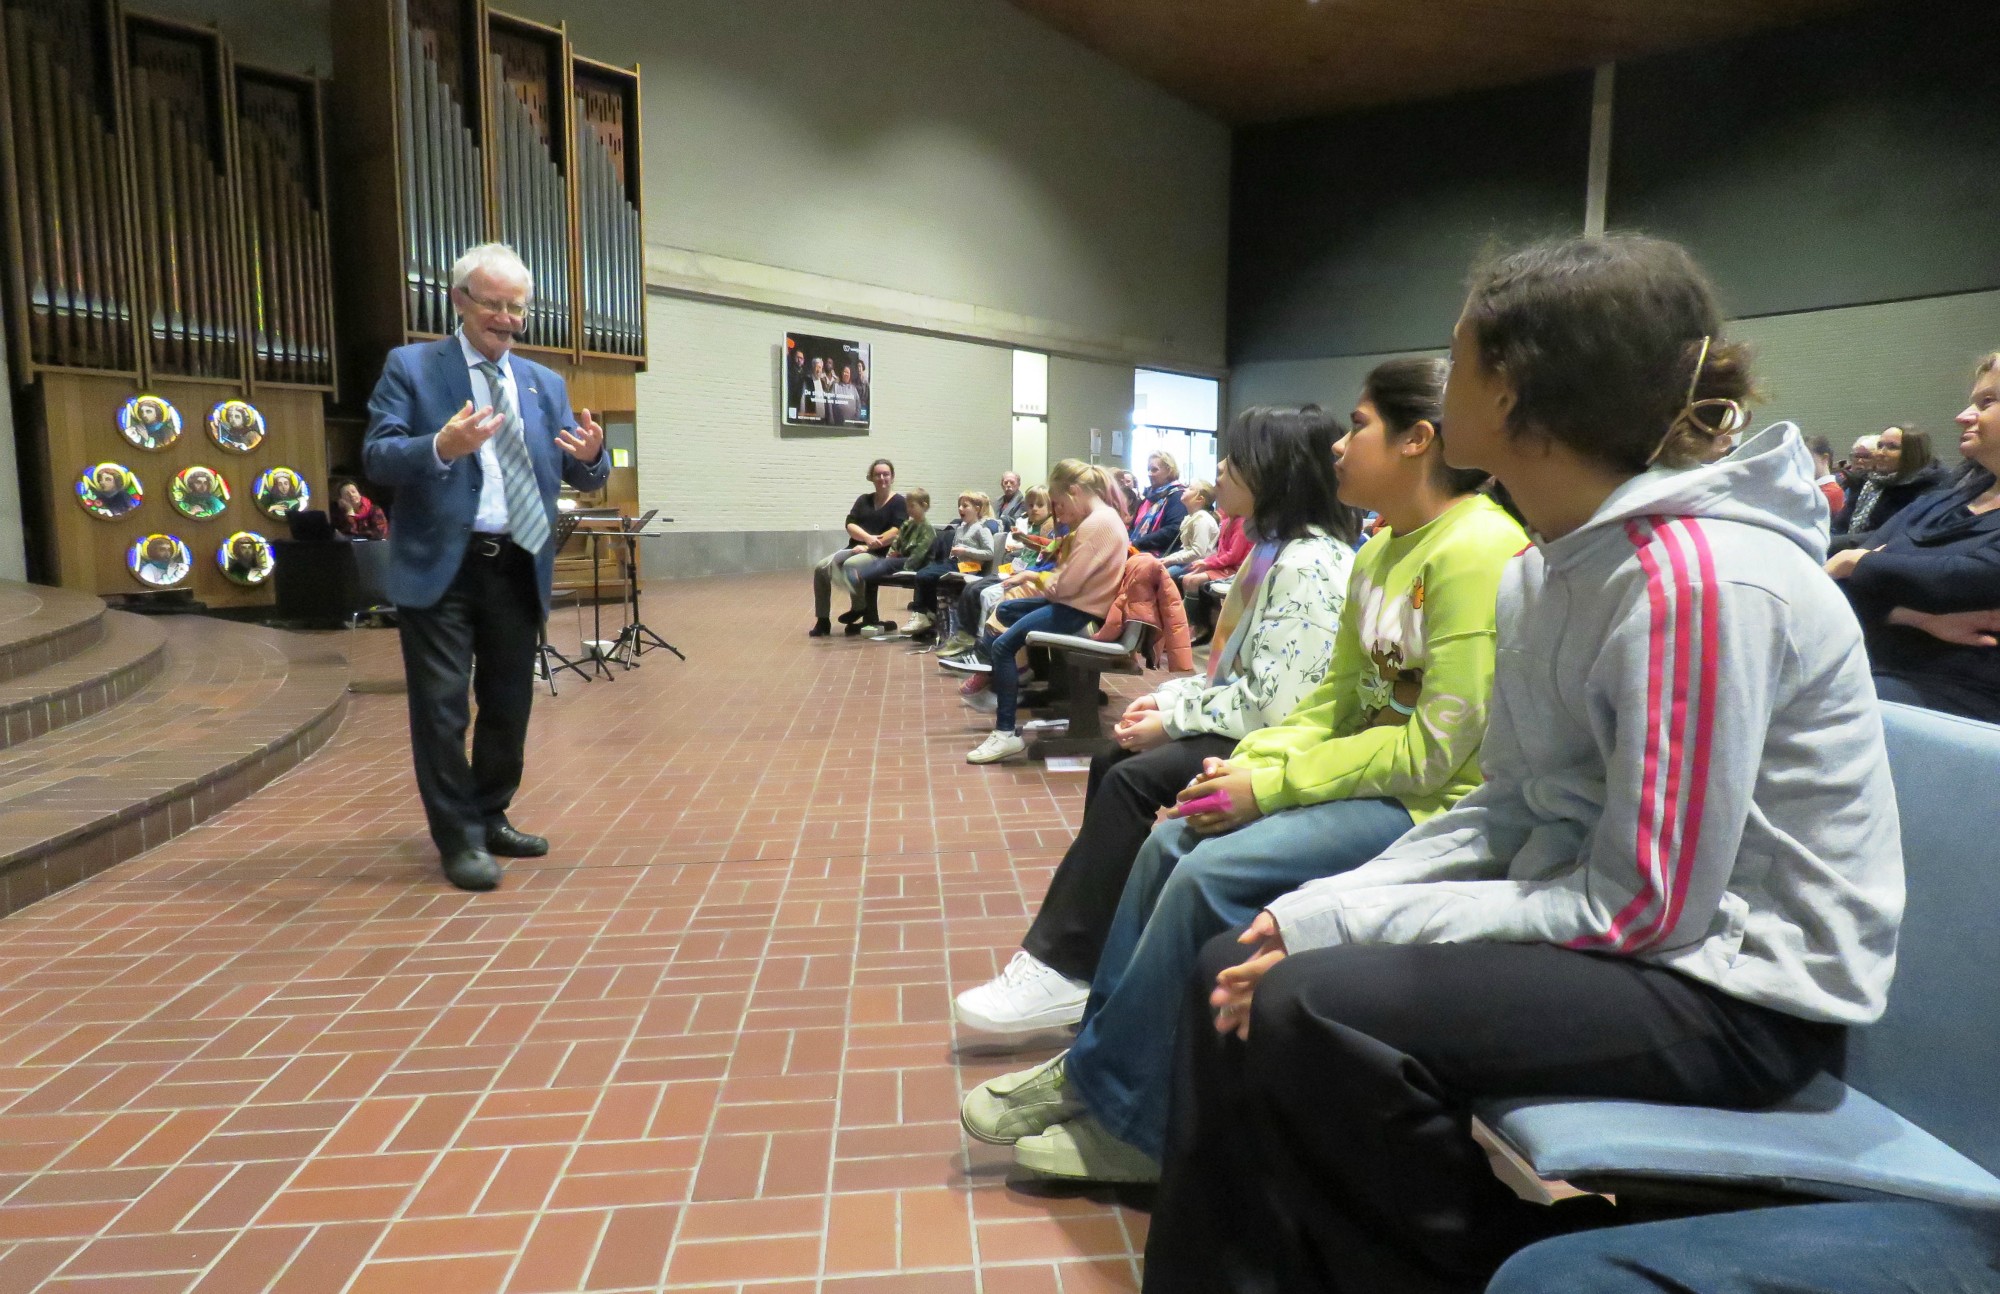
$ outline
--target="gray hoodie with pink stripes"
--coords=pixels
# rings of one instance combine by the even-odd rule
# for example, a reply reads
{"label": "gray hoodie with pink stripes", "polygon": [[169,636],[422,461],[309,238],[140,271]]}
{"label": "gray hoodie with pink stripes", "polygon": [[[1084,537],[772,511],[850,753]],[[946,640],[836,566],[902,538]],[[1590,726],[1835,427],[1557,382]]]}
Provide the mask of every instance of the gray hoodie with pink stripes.
{"label": "gray hoodie with pink stripes", "polygon": [[1853,612],[1823,569],[1828,511],[1796,427],[1783,422],[1760,433],[1723,462],[1688,470],[1647,472],[1619,488],[1582,529],[1531,549],[1510,565],[1498,597],[1499,647],[1481,787],[1359,869],[1313,882],[1269,905],[1291,952],[1344,943],[1543,942],[1653,960],[1746,1000],[1812,1019],[1861,1024],[1880,1016],[1893,972],[1904,888],[1899,823],[1870,672]]}

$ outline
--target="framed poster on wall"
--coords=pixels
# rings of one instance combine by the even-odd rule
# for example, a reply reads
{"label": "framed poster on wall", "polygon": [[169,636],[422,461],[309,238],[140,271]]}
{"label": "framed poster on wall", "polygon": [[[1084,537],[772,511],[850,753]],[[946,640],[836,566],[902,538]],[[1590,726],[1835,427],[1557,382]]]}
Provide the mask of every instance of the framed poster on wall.
{"label": "framed poster on wall", "polygon": [[842,428],[864,431],[870,428],[872,375],[869,343],[836,339],[789,332],[785,335],[782,385],[783,421],[787,426]]}

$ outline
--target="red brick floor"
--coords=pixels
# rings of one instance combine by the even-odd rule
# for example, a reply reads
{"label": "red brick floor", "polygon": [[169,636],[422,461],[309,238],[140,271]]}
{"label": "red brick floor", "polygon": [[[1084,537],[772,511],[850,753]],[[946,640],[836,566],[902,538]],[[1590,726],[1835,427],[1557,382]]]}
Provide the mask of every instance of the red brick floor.
{"label": "red brick floor", "polygon": [[[1009,1179],[1007,1155],[964,1138],[955,1111],[965,1087],[1027,1061],[954,1052],[950,994],[991,974],[1010,952],[1079,815],[1083,778],[1026,764],[980,769],[961,762],[982,731],[929,658],[862,641],[808,642],[805,576],[661,585],[646,607],[692,659],[649,654],[640,670],[539,700],[517,823],[556,841],[549,860],[512,864],[501,892],[468,896],[443,884],[421,829],[400,695],[356,695],[337,740],[302,768],[170,844],[0,922],[0,1290],[326,1294],[683,1290],[911,1294],[1069,1294],[1134,1288],[1146,1217],[1105,1195],[1035,1192]],[[394,634],[365,633],[356,647],[358,677],[395,674]],[[574,642],[575,623],[559,612],[556,641]]]}

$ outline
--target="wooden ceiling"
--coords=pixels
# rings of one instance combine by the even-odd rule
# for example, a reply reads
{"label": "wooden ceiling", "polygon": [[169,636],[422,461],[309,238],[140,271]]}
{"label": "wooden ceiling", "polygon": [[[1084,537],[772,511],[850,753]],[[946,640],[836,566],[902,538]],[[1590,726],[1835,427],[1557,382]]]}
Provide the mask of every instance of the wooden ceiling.
{"label": "wooden ceiling", "polygon": [[1016,5],[1179,97],[1233,124],[1278,121],[1499,85],[1665,49],[1694,45],[1857,6],[1858,0],[1012,0]]}

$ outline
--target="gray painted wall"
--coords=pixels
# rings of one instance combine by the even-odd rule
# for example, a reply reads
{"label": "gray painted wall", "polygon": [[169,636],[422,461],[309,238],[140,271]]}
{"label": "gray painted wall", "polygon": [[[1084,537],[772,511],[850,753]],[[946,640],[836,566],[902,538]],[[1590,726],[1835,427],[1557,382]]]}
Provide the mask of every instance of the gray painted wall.
{"label": "gray painted wall", "polygon": [[1366,355],[1445,345],[1463,299],[1466,267],[1488,247],[1582,229],[1589,139],[1590,77],[1573,75],[1495,91],[1323,120],[1238,131],[1231,228],[1230,347],[1231,365],[1331,355]]}
{"label": "gray painted wall", "polygon": [[[2000,80],[1941,75],[1941,68],[1987,66],[2000,56],[2000,34],[1985,0],[1944,0],[1932,6],[1884,5],[1843,18],[1619,67],[1608,208],[1612,227],[1643,227],[1687,242],[1715,276],[1728,308],[1743,316],[1732,332],[1757,344],[1756,371],[1768,397],[1760,418],[1789,417],[1837,442],[1905,418],[1943,433],[1965,399],[1971,363],[2000,340],[2000,244],[1992,222],[2000,197]],[[1369,366],[1392,353],[1445,345],[1471,247],[1539,201],[1583,212],[1585,150],[1522,171],[1535,190],[1468,191],[1470,199],[1433,207],[1430,194],[1464,170],[1466,140],[1510,156],[1517,143],[1491,140],[1496,130],[1536,128],[1520,116],[1523,90],[1415,106],[1381,114],[1239,134],[1242,157],[1234,192],[1231,409],[1259,402],[1349,401]],[[1359,139],[1429,141],[1434,180],[1368,164],[1338,166]],[[1294,299],[1247,285],[1289,278]],[[1561,78],[1545,85],[1560,106],[1571,84]],[[1272,145],[1295,141],[1289,166]],[[1355,208],[1373,212],[1357,237]]]}
{"label": "gray painted wall", "polygon": [[1902,302],[1741,320],[1732,327],[1735,334],[1755,345],[1754,370],[1767,398],[1757,411],[1760,422],[1784,418],[1799,422],[1808,434],[1825,434],[1843,454],[1854,437],[1910,420],[1931,433],[1933,445],[1946,460],[1955,462],[1956,431],[1950,420],[1967,404],[1975,362],[2000,347],[2000,290]]}
{"label": "gray painted wall", "polygon": [[1994,222],[2000,196],[2000,77],[1954,74],[1954,69],[1992,66],[2000,51],[1992,0],[1938,0],[1924,5],[1883,5],[1854,15],[1695,51],[1633,62],[1618,69],[1608,213],[1611,227],[1645,228],[1685,243],[1714,275],[1731,312],[1765,315],[2000,287],[2000,242]]}
{"label": "gray painted wall", "polygon": [[1055,358],[1050,361],[1049,464],[1071,457],[1090,461],[1090,432],[1094,428],[1103,432],[1100,461],[1111,462],[1110,435],[1113,430],[1130,428],[1133,405],[1134,377],[1132,367]]}
{"label": "gray painted wall", "polygon": [[[1950,420],[1966,403],[1975,363],[2000,347],[2000,290],[1890,303],[1744,319],[1731,324],[1731,334],[1754,346],[1753,369],[1765,399],[1753,412],[1758,426],[1782,419],[1798,422],[1808,435],[1826,435],[1843,454],[1854,437],[1911,421],[1933,433],[1933,442],[1949,461],[1956,439]],[[1331,403],[1343,407],[1352,400],[1368,370],[1387,354],[1244,364],[1232,374],[1232,411],[1257,403]]]}
{"label": "gray painted wall", "polygon": [[1233,369],[1228,400],[1231,414],[1254,405],[1299,405],[1314,403],[1345,415],[1357,399],[1368,371],[1385,360],[1408,355],[1445,356],[1444,348],[1439,349],[1247,363]]}

